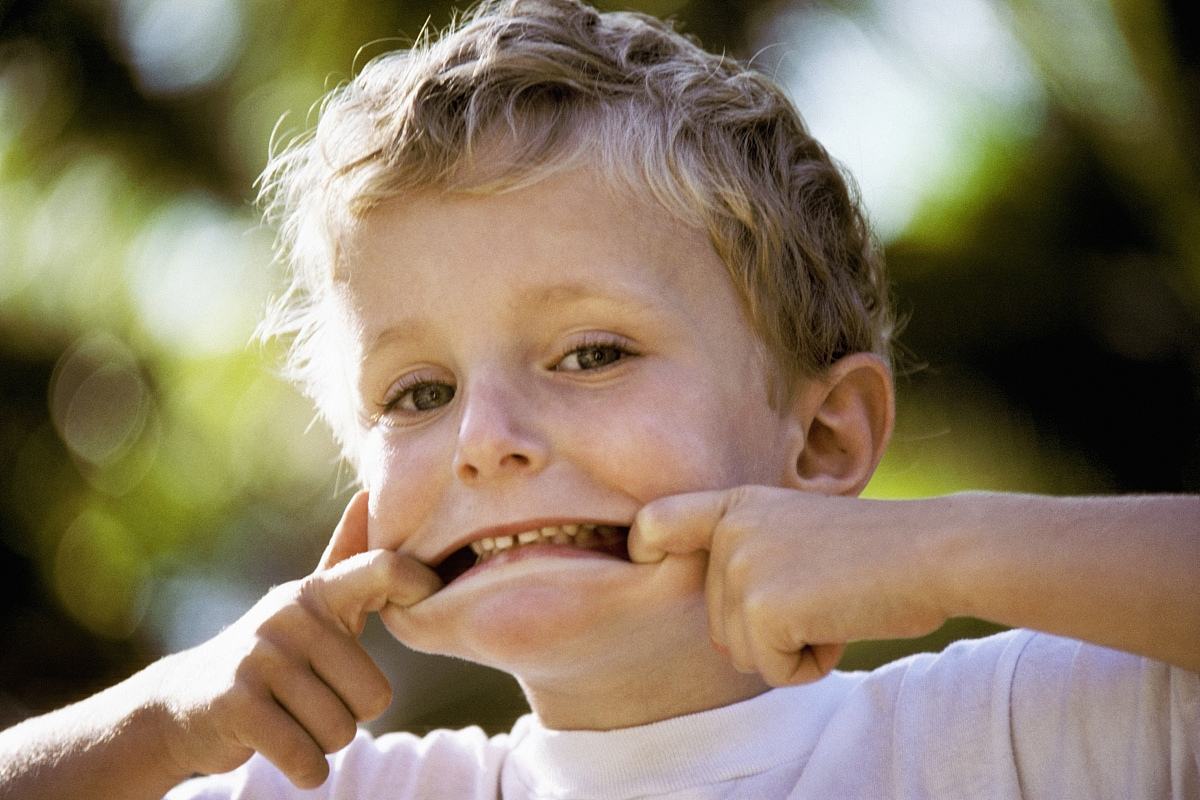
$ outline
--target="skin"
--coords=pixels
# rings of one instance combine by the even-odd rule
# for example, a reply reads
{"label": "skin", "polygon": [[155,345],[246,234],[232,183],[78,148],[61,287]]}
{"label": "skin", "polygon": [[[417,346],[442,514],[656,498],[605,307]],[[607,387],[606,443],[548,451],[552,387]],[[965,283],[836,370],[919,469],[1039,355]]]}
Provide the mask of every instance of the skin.
{"label": "skin", "polygon": [[[589,173],[570,173],[528,189],[492,197],[424,195],[386,205],[371,214],[351,244],[351,266],[338,294],[355,340],[360,415],[370,420],[364,439],[364,473],[371,497],[369,546],[407,553],[426,564],[492,526],[534,527],[538,521],[599,521],[628,526],[646,502],[682,492],[788,481],[805,435],[790,410],[770,406],[763,357],[726,272],[702,231],[685,227],[658,210],[616,196]],[[633,725],[732,702],[766,689],[758,676],[741,675],[707,640],[703,600],[704,553],[651,566],[613,559],[531,558],[466,576],[402,615],[382,614],[395,636],[418,649],[468,658],[515,674],[542,719],[561,728],[605,728]],[[616,360],[596,368],[579,368],[590,347]],[[416,408],[416,391],[446,393],[428,408]]]}
{"label": "skin", "polygon": [[[887,367],[868,354],[852,354],[793,390],[785,407],[771,407],[757,341],[703,235],[636,203],[609,194],[589,175],[576,172],[519,192],[488,198],[420,197],[378,209],[362,227],[338,290],[354,350],[354,379],[364,423],[363,475],[369,491],[354,496],[315,573],[272,590],[239,621],[197,648],[167,657],[103,693],[0,733],[0,797],[156,798],[189,774],[233,769],[258,750],[300,787],[316,786],[328,775],[324,756],[349,743],[357,723],[383,712],[391,689],[356,639],[366,615],[378,612],[395,636],[414,646],[498,666],[518,676],[534,708],[549,727],[609,729],[724,705],[780,685],[816,680],[832,670],[847,640],[917,636],[960,614],[1086,639],[1200,672],[1200,497],[1073,498],[972,494],[907,501],[858,500],[892,432],[892,387]],[[493,525],[570,519],[629,524],[631,561],[538,555],[476,571],[444,587],[427,564]],[[413,379],[428,387],[418,409]],[[575,291],[546,292],[566,279]],[[613,359],[617,340],[630,354]]]}

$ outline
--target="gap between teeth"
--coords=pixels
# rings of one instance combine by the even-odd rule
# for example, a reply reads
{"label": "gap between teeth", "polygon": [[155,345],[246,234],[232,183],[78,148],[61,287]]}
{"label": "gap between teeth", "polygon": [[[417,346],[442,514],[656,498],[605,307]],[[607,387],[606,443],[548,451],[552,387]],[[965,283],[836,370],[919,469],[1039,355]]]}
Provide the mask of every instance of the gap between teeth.
{"label": "gap between teeth", "polygon": [[547,543],[567,545],[586,548],[595,544],[611,544],[621,537],[621,533],[618,527],[606,525],[582,524],[569,524],[558,526],[549,526],[522,532],[512,535],[484,538],[470,543],[470,548],[482,561],[500,551],[529,544],[543,544]]}

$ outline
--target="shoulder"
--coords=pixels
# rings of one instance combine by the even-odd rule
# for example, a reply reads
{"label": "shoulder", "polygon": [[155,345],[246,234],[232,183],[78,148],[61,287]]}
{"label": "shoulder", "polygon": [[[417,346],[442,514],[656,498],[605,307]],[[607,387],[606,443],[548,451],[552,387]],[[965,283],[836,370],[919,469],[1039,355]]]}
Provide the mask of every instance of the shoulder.
{"label": "shoulder", "polygon": [[[983,639],[959,642],[940,653],[911,656],[867,673],[852,673],[855,683],[822,735],[806,777],[825,774],[840,794],[873,793],[896,797],[967,796],[980,791],[992,797],[1076,797],[1081,786],[1094,789],[1083,796],[1120,796],[1124,789],[1137,789],[1132,796],[1178,796],[1178,786],[1189,786],[1200,762],[1200,690],[1197,676],[1136,656],[1023,629]],[[1123,776],[1092,770],[1090,783],[1076,784],[1098,759]]]}
{"label": "shoulder", "polygon": [[195,779],[182,784],[166,796],[165,800],[250,800],[300,797],[325,800],[369,800],[374,797],[403,798],[446,796],[466,798],[496,796],[500,767],[509,748],[509,734],[489,736],[480,728],[472,727],[459,730],[436,730],[422,736],[405,733],[390,733],[376,737],[362,729],[350,745],[330,757],[330,776],[320,788],[308,791],[299,791],[269,761],[257,755],[234,772]]}
{"label": "shoulder", "polygon": [[1144,657],[1063,638],[1038,634],[1029,641],[1016,665],[1011,694],[1011,726],[1014,757],[1030,796],[1062,796],[1066,790],[1082,791],[1094,797],[1117,796],[1191,797],[1200,794],[1200,675]]}
{"label": "shoulder", "polygon": [[1071,639],[1025,630],[1013,630],[996,636],[955,643],[941,653],[913,655],[862,676],[859,691],[876,698],[877,705],[891,705],[896,718],[936,721],[938,725],[991,726],[997,738],[1003,733],[1019,744],[1029,739],[1047,747],[1054,741],[1085,740],[1094,727],[1098,739],[1112,740],[1115,731],[1130,731],[1138,725],[1177,719],[1180,731],[1189,728],[1200,736],[1200,675],[1148,658]]}

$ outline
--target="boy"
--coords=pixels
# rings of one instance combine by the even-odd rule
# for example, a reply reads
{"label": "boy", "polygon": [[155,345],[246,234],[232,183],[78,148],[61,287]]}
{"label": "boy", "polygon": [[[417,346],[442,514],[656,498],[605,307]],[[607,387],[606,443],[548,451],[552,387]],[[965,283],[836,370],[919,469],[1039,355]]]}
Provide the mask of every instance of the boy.
{"label": "boy", "polygon": [[[893,412],[885,277],[862,220],[835,168],[773,84],[638,15],[601,15],[570,0],[488,3],[439,43],[379,59],[328,103],[315,136],[276,157],[266,176],[297,283],[273,330],[295,336],[294,367],[363,479],[314,574],[276,589],[211,642],[164,659],[100,695],[4,733],[4,796],[187,797],[1196,797],[1200,792],[1200,615],[1196,497],[1058,499],[977,494],[908,502],[856,501],[888,443]],[[477,730],[371,738],[355,728],[387,707],[388,684],[355,639],[372,612],[405,644],[502,668],[517,676],[535,713],[492,740]],[[832,672],[847,640],[924,634],[961,613],[1070,638],[1022,630],[860,674]]]}

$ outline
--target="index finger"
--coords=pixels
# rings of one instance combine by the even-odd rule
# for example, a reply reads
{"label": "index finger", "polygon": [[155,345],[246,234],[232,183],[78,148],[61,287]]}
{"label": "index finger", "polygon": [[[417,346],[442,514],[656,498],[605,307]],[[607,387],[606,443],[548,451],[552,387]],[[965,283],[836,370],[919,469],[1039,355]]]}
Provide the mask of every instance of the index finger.
{"label": "index finger", "polygon": [[323,571],[319,571],[308,577],[311,586],[319,586],[322,604],[349,631],[356,635],[361,632],[368,614],[379,611],[388,605],[407,608],[428,597],[442,587],[442,581],[432,569],[410,557],[391,550],[377,549],[353,556]]}
{"label": "index finger", "polygon": [[669,554],[680,555],[710,549],[713,532],[728,508],[728,491],[714,490],[667,496],[650,502],[639,510],[629,533],[628,548],[631,560],[636,563],[653,563],[661,561]]}

